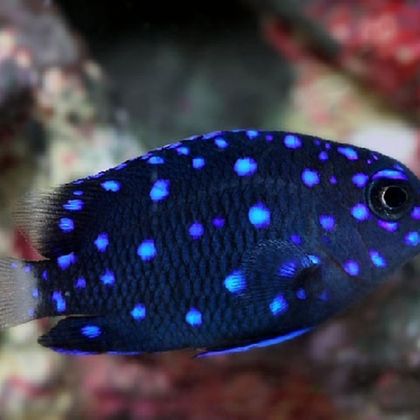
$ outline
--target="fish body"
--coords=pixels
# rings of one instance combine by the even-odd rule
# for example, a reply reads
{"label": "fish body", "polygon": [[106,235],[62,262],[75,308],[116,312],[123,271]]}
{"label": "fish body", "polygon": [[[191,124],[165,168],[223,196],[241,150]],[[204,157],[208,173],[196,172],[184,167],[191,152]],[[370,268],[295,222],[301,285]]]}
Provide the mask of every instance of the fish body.
{"label": "fish body", "polygon": [[67,316],[40,339],[40,343],[57,351],[80,354],[111,353],[125,354],[162,351],[192,347],[206,350],[210,354],[238,351],[278,343],[305,333],[370,293],[394,270],[419,253],[419,181],[407,168],[392,159],[371,151],[295,133],[238,130],[212,133],[177,142],[93,176],[64,185],[52,193],[27,203],[16,217],[46,259],[38,262],[4,261],[0,263],[3,290],[8,290],[0,304],[0,325],[4,327],[47,316]]}

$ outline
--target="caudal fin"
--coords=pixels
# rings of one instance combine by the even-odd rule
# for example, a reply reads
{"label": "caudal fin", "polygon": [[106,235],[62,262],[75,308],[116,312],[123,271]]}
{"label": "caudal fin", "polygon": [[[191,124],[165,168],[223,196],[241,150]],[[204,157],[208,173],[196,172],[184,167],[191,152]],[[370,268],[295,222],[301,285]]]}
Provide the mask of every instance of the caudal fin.
{"label": "caudal fin", "polygon": [[37,295],[37,280],[33,272],[33,264],[13,259],[0,259],[0,329],[15,326],[32,320],[36,318]]}

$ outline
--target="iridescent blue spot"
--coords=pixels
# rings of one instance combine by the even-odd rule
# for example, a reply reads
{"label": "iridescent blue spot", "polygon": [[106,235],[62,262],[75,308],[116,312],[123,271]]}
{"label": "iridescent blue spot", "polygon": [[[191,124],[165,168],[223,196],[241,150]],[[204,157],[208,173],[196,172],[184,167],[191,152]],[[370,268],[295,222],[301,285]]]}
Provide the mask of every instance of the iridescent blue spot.
{"label": "iridescent blue spot", "polygon": [[202,324],[202,315],[200,311],[195,308],[191,308],[187,313],[185,319],[188,324],[194,327],[199,326]]}
{"label": "iridescent blue spot", "polygon": [[392,233],[397,231],[399,227],[399,224],[396,222],[388,222],[381,220],[379,220],[378,223],[379,227],[380,227],[385,230]]}
{"label": "iridescent blue spot", "polygon": [[273,300],[269,306],[272,313],[275,316],[279,315],[286,312],[288,309],[288,304],[284,296],[280,295]]}
{"label": "iridescent blue spot", "polygon": [[117,167],[116,165],[115,170],[119,170],[118,171],[123,169],[128,166],[128,163],[126,162],[122,162],[124,163],[120,163]]}
{"label": "iridescent blue spot", "polygon": [[138,305],[137,303],[131,312],[131,316],[136,320],[141,320],[145,318],[146,316],[146,306],[140,303]]}
{"label": "iridescent blue spot", "polygon": [[290,239],[291,239],[291,240],[294,244],[299,245],[302,243],[302,239],[300,235],[294,234],[293,234]]}
{"label": "iridescent blue spot", "polygon": [[401,171],[393,170],[384,170],[377,172],[373,177],[373,179],[380,179],[382,178],[396,180],[408,180],[407,176],[402,172]]}
{"label": "iridescent blue spot", "polygon": [[362,173],[358,173],[352,177],[352,181],[354,185],[355,185],[359,188],[364,188],[366,185],[369,179],[369,175],[368,177],[367,175]]}
{"label": "iridescent blue spot", "polygon": [[413,212],[412,210],[411,217],[415,220],[420,220],[420,207],[414,207]]}
{"label": "iridescent blue spot", "polygon": [[153,165],[157,165],[164,164],[164,162],[165,162],[163,158],[159,156],[152,156],[148,159],[148,163]]}
{"label": "iridescent blue spot", "polygon": [[273,135],[269,134],[267,135],[266,136],[266,141],[269,142],[273,141]]}
{"label": "iridescent blue spot", "polygon": [[204,233],[204,228],[202,224],[197,222],[195,222],[190,226],[188,231],[190,236],[194,239],[199,239]]}
{"label": "iridescent blue spot", "polygon": [[292,149],[297,149],[301,147],[302,146],[302,142],[300,138],[295,135],[287,134],[284,139],[284,144],[287,148]]}
{"label": "iridescent blue spot", "polygon": [[214,227],[218,229],[223,228],[225,224],[225,219],[221,217],[215,217],[212,222]]}
{"label": "iridescent blue spot", "polygon": [[257,204],[251,207],[248,213],[248,217],[251,224],[258,228],[265,228],[269,226],[270,224],[271,218],[270,211],[264,204],[260,203]]}
{"label": "iridescent blue spot", "polygon": [[308,257],[311,263],[311,264],[318,265],[321,263],[321,259],[318,256],[314,255],[309,255]]}
{"label": "iridescent blue spot", "polygon": [[44,270],[42,274],[42,278],[44,281],[48,280],[48,271],[46,270],[45,271]]}
{"label": "iridescent blue spot", "polygon": [[178,147],[177,146],[176,150],[179,155],[189,155],[190,151],[188,147],[182,146]]}
{"label": "iridescent blue spot", "polygon": [[296,274],[297,270],[297,266],[295,262],[291,261],[283,264],[279,267],[278,272],[279,276],[289,278],[294,278]]}
{"label": "iridescent blue spot", "polygon": [[333,216],[329,215],[321,215],[320,218],[320,223],[324,230],[329,231],[329,232],[334,230],[335,226],[335,219]]}
{"label": "iridescent blue spot", "polygon": [[330,184],[335,185],[339,182],[338,181],[336,177],[335,176],[331,176],[329,180]]}
{"label": "iridescent blue spot", "polygon": [[81,329],[81,333],[85,336],[91,339],[99,337],[101,334],[101,328],[95,325],[86,325]]}
{"label": "iridescent blue spot", "polygon": [[205,159],[201,157],[195,157],[197,158],[193,158],[192,163],[194,169],[202,169],[205,165]]}
{"label": "iridescent blue spot", "polygon": [[405,240],[406,244],[410,246],[418,246],[420,243],[420,236],[418,232],[410,232],[406,235]]}
{"label": "iridescent blue spot", "polygon": [[115,276],[113,272],[109,270],[108,270],[103,274],[102,274],[100,278],[101,282],[105,285],[113,285],[115,282]]}
{"label": "iridescent blue spot", "polygon": [[59,221],[59,226],[62,231],[66,233],[72,232],[74,229],[74,222],[72,219],[66,218],[61,218]]}
{"label": "iridescent blue spot", "polygon": [[337,149],[339,153],[345,156],[348,160],[353,160],[351,161],[358,160],[358,154],[356,150],[351,147],[338,147]]}
{"label": "iridescent blue spot", "polygon": [[149,261],[153,260],[156,256],[157,255],[157,251],[154,240],[153,239],[149,239],[144,241],[138,246],[137,253],[143,261]]}
{"label": "iridescent blue spot", "polygon": [[34,288],[32,292],[32,296],[34,299],[38,299],[39,297],[39,290],[40,289],[36,288],[35,289]]}
{"label": "iridescent blue spot", "polygon": [[220,137],[216,138],[214,142],[215,142],[216,146],[221,149],[224,149],[228,147],[228,144],[225,139],[224,139]]}
{"label": "iridescent blue spot", "polygon": [[162,180],[157,180],[153,185],[150,192],[150,198],[154,201],[160,201],[164,199],[169,195],[170,181],[168,180],[160,179]]}
{"label": "iridescent blue spot", "polygon": [[331,144],[329,143],[325,143],[325,148],[326,150],[330,150],[331,148]]}
{"label": "iridescent blue spot", "polygon": [[352,208],[351,213],[354,218],[360,221],[364,221],[368,219],[369,217],[369,211],[366,205],[360,203],[358,204]]}
{"label": "iridescent blue spot", "polygon": [[307,187],[311,188],[319,184],[320,180],[318,172],[314,170],[309,169],[305,169],[302,173],[302,180]]}
{"label": "iridescent blue spot", "polygon": [[237,160],[234,166],[234,169],[238,176],[248,176],[252,175],[256,172],[257,168],[257,164],[255,160],[249,157],[245,157],[247,158],[241,158]]}
{"label": "iridescent blue spot", "polygon": [[54,291],[53,294],[52,298],[55,304],[57,312],[61,313],[65,311],[66,307],[66,303],[60,291]]}
{"label": "iridescent blue spot", "polygon": [[67,200],[69,201],[65,204],[63,206],[64,209],[70,211],[78,211],[82,210],[84,204],[82,200],[77,199],[73,199],[71,200]]}
{"label": "iridescent blue spot", "polygon": [[121,186],[119,182],[114,180],[110,180],[103,182],[101,185],[104,190],[111,192],[117,192],[120,190]]}
{"label": "iridescent blue spot", "polygon": [[305,290],[306,289],[300,288],[302,289],[298,289],[296,293],[296,297],[300,300],[306,300],[307,298],[307,294]]}
{"label": "iridescent blue spot", "polygon": [[320,152],[318,157],[320,161],[327,161],[329,158],[329,156],[327,152],[326,151],[322,151]]}
{"label": "iridescent blue spot", "polygon": [[384,268],[388,265],[387,264],[384,258],[378,251],[372,250],[369,253],[371,260],[374,265],[379,268]]}
{"label": "iridescent blue spot", "polygon": [[81,277],[82,278],[78,278],[75,283],[75,287],[78,289],[82,289],[86,287],[86,282],[85,278]]}
{"label": "iridescent blue spot", "polygon": [[258,136],[258,132],[255,130],[247,130],[246,133],[247,137],[251,140],[252,140]]}
{"label": "iridescent blue spot", "polygon": [[239,293],[243,291],[246,287],[246,283],[245,278],[242,272],[240,271],[234,271],[233,273],[226,277],[224,281],[224,285],[227,290],[232,293]]}
{"label": "iridescent blue spot", "polygon": [[319,299],[323,301],[328,301],[329,297],[329,294],[327,290],[325,290],[319,295]]}
{"label": "iridescent blue spot", "polygon": [[352,260],[350,260],[345,262],[343,267],[346,272],[351,276],[355,276],[359,275],[360,270],[360,266],[359,265],[356,261]]}
{"label": "iridescent blue spot", "polygon": [[77,196],[81,196],[84,195],[84,192],[80,190],[76,190],[78,191],[74,191],[73,194],[73,195]]}
{"label": "iridescent blue spot", "polygon": [[57,262],[59,266],[63,271],[67,269],[73,264],[76,262],[76,257],[74,253],[69,253],[71,254],[64,255],[57,258]]}
{"label": "iridescent blue spot", "polygon": [[105,233],[101,233],[97,238],[94,243],[97,248],[100,252],[105,252],[109,244],[109,239],[107,234]]}

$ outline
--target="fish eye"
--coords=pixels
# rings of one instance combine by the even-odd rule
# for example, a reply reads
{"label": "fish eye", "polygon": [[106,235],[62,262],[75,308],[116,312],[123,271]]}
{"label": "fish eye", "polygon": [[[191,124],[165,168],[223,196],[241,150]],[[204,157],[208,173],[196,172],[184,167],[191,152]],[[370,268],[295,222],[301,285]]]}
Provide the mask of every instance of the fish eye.
{"label": "fish eye", "polygon": [[380,218],[385,220],[394,221],[401,218],[413,207],[414,197],[413,191],[409,183],[405,180],[388,179],[382,178],[373,181],[368,188],[368,201],[371,211]]}

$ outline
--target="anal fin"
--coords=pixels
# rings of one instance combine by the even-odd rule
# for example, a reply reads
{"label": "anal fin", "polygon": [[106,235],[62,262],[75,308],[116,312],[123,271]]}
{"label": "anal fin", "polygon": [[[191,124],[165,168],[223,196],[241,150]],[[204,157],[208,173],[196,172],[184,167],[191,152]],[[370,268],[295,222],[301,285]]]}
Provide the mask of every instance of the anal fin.
{"label": "anal fin", "polygon": [[307,329],[302,329],[283,335],[276,337],[261,340],[261,341],[250,342],[246,344],[242,344],[229,347],[223,348],[208,349],[208,351],[200,353],[195,357],[200,358],[223,355],[236,353],[243,352],[258,348],[262,348],[283,343],[303,335],[307,333],[313,329],[311,328],[305,328]]}

